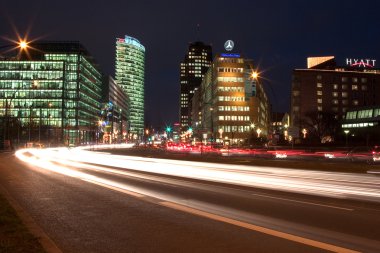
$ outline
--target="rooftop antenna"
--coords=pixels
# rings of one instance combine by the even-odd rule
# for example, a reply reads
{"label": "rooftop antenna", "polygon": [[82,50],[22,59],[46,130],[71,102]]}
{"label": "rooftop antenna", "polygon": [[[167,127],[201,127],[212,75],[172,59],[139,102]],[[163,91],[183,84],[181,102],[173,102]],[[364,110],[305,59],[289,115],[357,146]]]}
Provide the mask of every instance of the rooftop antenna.
{"label": "rooftop antenna", "polygon": [[200,25],[198,22],[197,27],[197,40],[200,41]]}

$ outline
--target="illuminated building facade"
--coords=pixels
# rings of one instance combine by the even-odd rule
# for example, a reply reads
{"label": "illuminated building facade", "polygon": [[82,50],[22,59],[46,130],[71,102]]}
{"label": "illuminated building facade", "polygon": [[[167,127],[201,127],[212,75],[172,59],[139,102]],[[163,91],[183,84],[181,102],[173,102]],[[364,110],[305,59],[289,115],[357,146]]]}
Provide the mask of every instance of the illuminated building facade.
{"label": "illuminated building facade", "polygon": [[19,59],[11,58],[0,61],[0,115],[4,121],[2,135],[5,140],[10,140],[14,144],[39,141],[49,144],[79,145],[95,141],[97,117],[100,108],[101,90],[101,74],[89,53],[79,42],[41,42],[30,44],[29,53]]}
{"label": "illuminated building facade", "polygon": [[133,138],[141,138],[144,134],[144,82],[145,60],[145,47],[136,39],[126,35],[125,38],[116,38],[116,66],[115,77],[116,81],[123,89],[129,98],[129,135]]}
{"label": "illuminated building facade", "polygon": [[103,101],[102,105],[100,118],[99,122],[99,128],[98,139],[105,143],[118,143],[126,140],[127,136],[128,124],[128,109],[129,99],[128,97],[120,85],[119,86],[111,76],[103,77]]}
{"label": "illuminated building facade", "polygon": [[312,125],[316,125],[324,122],[324,126],[321,125],[318,130],[321,138],[325,135],[333,135],[336,133],[329,131],[323,133],[322,127],[326,127],[326,124],[331,124],[327,121],[338,123],[345,119],[346,112],[355,108],[369,106],[380,105],[380,69],[375,68],[376,60],[362,59],[346,59],[346,66],[337,66],[334,56],[327,57],[312,57],[308,58],[308,69],[294,69],[293,74],[291,101],[291,125],[300,130],[305,128],[311,133],[317,130]]}
{"label": "illuminated building facade", "polygon": [[255,71],[252,61],[244,58],[239,54],[233,53],[223,53],[217,55],[202,82],[200,90],[199,103],[200,107],[199,112],[201,116],[201,124],[193,124],[194,132],[200,132],[204,136],[207,132],[207,137],[211,142],[222,143],[227,143],[237,145],[247,144],[251,139],[259,137],[267,137],[269,128],[269,103],[266,93],[258,79],[259,77],[251,77]]}
{"label": "illuminated building facade", "polygon": [[347,135],[346,138],[350,137],[350,143],[359,143],[362,145],[378,145],[380,141],[380,105],[375,106],[359,107],[353,109],[349,109],[346,113],[345,118],[342,122],[341,126],[343,130],[343,132]]}
{"label": "illuminated building facade", "polygon": [[194,94],[199,88],[203,78],[207,71],[210,66],[212,59],[212,49],[210,45],[206,45],[202,42],[198,42],[190,43],[188,51],[180,65],[180,111],[179,113],[181,129],[181,133],[188,130],[188,129],[192,124],[192,99]]}

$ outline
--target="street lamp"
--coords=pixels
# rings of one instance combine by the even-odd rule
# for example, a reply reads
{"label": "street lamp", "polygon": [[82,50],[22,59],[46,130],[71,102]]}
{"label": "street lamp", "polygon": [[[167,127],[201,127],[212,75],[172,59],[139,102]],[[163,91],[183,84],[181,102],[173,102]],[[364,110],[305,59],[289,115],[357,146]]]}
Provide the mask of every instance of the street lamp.
{"label": "street lamp", "polygon": [[347,129],[345,130],[344,131],[344,132],[346,136],[346,148],[348,145],[348,135],[350,131]]}
{"label": "street lamp", "polygon": [[[102,130],[102,127],[104,122],[103,120],[99,120],[98,123],[98,127],[97,140],[97,144],[99,143]],[[102,142],[103,144],[103,139]]]}
{"label": "street lamp", "polygon": [[284,127],[284,139],[287,140],[288,138],[288,124],[285,124]]}
{"label": "street lamp", "polygon": [[213,143],[214,137],[213,121],[213,107],[210,107],[211,124],[211,144]]}
{"label": "street lamp", "polygon": [[146,144],[149,137],[149,129],[145,129],[145,142]]}
{"label": "street lamp", "polygon": [[223,136],[223,130],[221,127],[218,132],[219,132],[220,136],[220,140],[221,139],[223,138],[222,134]]}
{"label": "street lamp", "polygon": [[253,134],[255,126],[255,125],[256,124],[252,123],[250,125],[251,130],[251,134],[249,142],[249,144],[253,144],[254,142],[254,132]]}
{"label": "street lamp", "polygon": [[258,139],[260,137],[260,133],[263,131],[259,128],[256,130],[257,134]]}
{"label": "street lamp", "polygon": [[4,53],[8,53],[8,52],[16,50],[16,49],[20,49],[19,55],[21,53],[21,51],[26,50],[29,48],[29,42],[25,39],[21,39],[18,41],[11,40],[12,42],[12,44],[1,45],[0,48],[1,49],[11,48],[8,50],[4,51]]}
{"label": "street lamp", "polygon": [[28,42],[24,40],[21,40],[17,43],[19,44],[19,48],[22,50],[26,50],[28,47]]}
{"label": "street lamp", "polygon": [[302,129],[303,138],[305,139],[308,132],[306,128]]}
{"label": "street lamp", "polygon": [[50,101],[48,104],[48,115],[47,113],[48,119],[48,124],[47,122],[48,128],[47,127],[48,135],[48,144],[50,148],[50,133],[52,129],[51,126],[51,120],[53,117],[51,110],[51,108],[53,105]]}

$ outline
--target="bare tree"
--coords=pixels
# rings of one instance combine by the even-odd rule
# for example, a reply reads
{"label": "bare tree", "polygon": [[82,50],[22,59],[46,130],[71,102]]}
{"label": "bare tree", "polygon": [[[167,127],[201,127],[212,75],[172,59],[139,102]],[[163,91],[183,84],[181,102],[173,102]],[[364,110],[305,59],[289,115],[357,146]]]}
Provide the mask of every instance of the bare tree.
{"label": "bare tree", "polygon": [[305,116],[301,122],[302,126],[308,130],[309,136],[311,138],[317,139],[320,142],[324,142],[324,140],[329,139],[333,141],[337,130],[339,126],[339,122],[335,118],[333,114],[326,112],[310,112],[305,114]]}

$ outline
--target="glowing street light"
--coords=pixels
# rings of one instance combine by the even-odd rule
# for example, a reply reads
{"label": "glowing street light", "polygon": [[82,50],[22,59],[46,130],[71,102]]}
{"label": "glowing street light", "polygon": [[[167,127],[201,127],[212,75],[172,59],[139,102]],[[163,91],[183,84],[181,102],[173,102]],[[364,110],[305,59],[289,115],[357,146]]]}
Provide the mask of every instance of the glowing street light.
{"label": "glowing street light", "polygon": [[263,131],[259,128],[255,131],[257,132],[258,138],[260,137],[260,133]]}
{"label": "glowing street light", "polygon": [[218,131],[220,135],[221,140],[222,138],[223,132],[224,132],[222,128],[221,127]]}
{"label": "glowing street light", "polygon": [[346,136],[346,146],[348,146],[348,135],[350,131],[351,130],[346,129],[345,131],[344,129],[344,132]]}
{"label": "glowing street light", "polygon": [[258,72],[254,71],[255,72],[252,72],[251,76],[253,79],[257,79],[259,75]]}
{"label": "glowing street light", "polygon": [[26,50],[28,47],[28,43],[24,40],[20,40],[18,44],[19,44],[19,48],[22,50]]}
{"label": "glowing street light", "polygon": [[303,138],[305,139],[308,132],[307,133],[307,129],[303,128],[305,129],[302,129]]}

